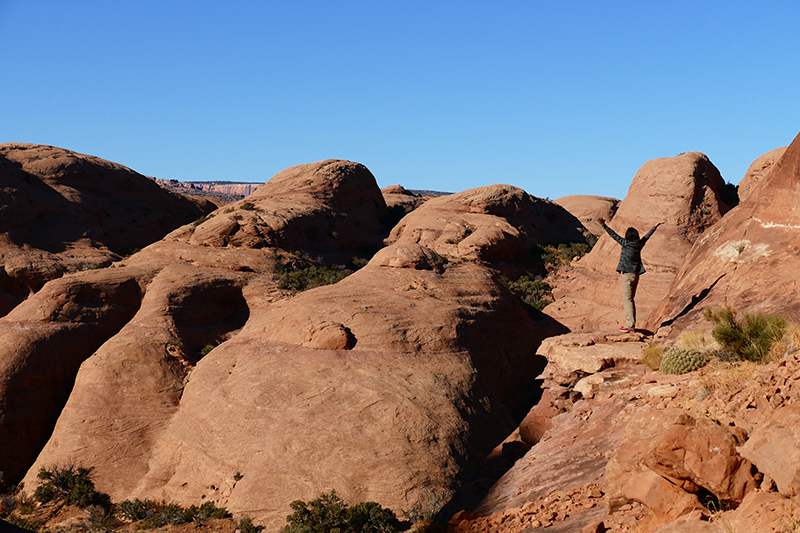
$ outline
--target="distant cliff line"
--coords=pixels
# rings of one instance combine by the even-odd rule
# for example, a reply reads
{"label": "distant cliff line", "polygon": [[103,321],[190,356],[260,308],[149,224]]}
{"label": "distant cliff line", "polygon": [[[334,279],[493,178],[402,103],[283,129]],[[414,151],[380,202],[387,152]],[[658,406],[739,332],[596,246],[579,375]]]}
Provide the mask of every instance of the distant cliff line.
{"label": "distant cliff line", "polygon": [[[150,177],[154,181],[166,189],[186,195],[214,198],[226,203],[240,200],[249,195],[262,186],[263,182],[211,181],[199,181],[183,182],[173,179],[161,179]],[[424,190],[410,190],[408,191],[421,196],[443,196],[453,193],[440,191]]]}

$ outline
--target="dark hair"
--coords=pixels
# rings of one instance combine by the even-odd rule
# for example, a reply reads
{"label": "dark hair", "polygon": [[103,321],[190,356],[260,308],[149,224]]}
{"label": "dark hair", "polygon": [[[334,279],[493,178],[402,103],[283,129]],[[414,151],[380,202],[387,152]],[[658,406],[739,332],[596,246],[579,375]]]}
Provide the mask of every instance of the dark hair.
{"label": "dark hair", "polygon": [[636,240],[638,241],[640,239],[638,231],[634,228],[630,227],[626,230],[625,237],[628,240]]}

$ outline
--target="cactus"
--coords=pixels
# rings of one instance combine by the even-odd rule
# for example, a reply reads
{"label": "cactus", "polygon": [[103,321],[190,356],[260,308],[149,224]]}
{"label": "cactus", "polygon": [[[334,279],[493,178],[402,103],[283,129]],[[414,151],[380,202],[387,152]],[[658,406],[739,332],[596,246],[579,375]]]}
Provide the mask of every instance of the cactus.
{"label": "cactus", "polygon": [[695,350],[683,349],[675,347],[670,349],[665,352],[660,365],[660,372],[667,374],[684,374],[695,370],[705,365],[709,360],[707,355]]}

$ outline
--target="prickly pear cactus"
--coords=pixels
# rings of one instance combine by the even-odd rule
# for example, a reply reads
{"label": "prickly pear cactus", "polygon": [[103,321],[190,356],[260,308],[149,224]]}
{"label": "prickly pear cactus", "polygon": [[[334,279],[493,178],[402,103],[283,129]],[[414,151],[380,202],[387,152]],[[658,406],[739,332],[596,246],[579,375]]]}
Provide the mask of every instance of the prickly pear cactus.
{"label": "prickly pear cactus", "polygon": [[705,365],[709,360],[708,356],[695,350],[685,349],[675,347],[665,351],[660,367],[660,372],[667,374],[682,374],[693,371]]}

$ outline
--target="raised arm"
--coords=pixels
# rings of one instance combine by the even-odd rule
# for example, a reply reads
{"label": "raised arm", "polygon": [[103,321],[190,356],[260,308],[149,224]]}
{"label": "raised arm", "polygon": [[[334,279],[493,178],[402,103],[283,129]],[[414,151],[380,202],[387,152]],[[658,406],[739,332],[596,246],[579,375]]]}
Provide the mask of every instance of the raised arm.
{"label": "raised arm", "polygon": [[610,228],[605,224],[605,219],[599,216],[598,221],[603,229],[617,242],[621,245],[624,244],[624,239],[617,234]]}
{"label": "raised arm", "polygon": [[661,221],[654,225],[649,231],[641,240],[642,243],[646,242],[652,235],[657,228],[659,226],[665,223],[667,221]]}

